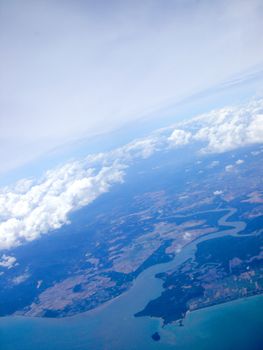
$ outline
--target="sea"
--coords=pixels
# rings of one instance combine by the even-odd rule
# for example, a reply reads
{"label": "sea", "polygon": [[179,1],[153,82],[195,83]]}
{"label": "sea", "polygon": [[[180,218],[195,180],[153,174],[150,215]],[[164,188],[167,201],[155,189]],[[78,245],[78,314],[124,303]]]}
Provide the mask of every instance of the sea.
{"label": "sea", "polygon": [[[171,324],[164,326],[161,319],[146,317],[135,318],[134,314],[143,309],[149,301],[159,296],[163,289],[161,280],[155,277],[156,274],[175,267],[195,252],[197,244],[208,237],[201,237],[189,245],[170,262],[153,266],[145,270],[138,276],[129,290],[113,300],[93,310],[75,316],[63,318],[34,318],[15,316],[0,318],[0,350],[149,350],[153,349],[164,350],[263,350],[263,296],[259,295],[229,302],[191,312],[187,314],[182,326]],[[228,230],[210,235],[209,239],[224,235],[236,236],[242,228],[243,222],[232,223],[233,229]],[[227,224],[226,220],[233,213],[229,212],[221,218],[221,225]],[[154,341],[151,336],[157,331],[162,338],[158,341]]]}

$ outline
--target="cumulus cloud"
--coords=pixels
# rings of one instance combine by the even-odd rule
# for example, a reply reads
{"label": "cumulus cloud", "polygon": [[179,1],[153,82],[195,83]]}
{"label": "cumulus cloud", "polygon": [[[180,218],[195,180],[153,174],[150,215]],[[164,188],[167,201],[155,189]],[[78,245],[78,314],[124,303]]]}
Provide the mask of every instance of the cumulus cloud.
{"label": "cumulus cloud", "polygon": [[[201,153],[220,153],[251,144],[263,142],[262,116],[263,106],[263,100],[257,100],[240,107],[230,107],[211,112],[188,121],[169,128],[159,130],[145,138],[134,140],[128,144],[108,152],[89,155],[81,161],[70,162],[55,169],[47,171],[40,180],[28,179],[21,180],[12,187],[7,187],[0,189],[0,249],[9,249],[38,238],[42,235],[59,228],[63,225],[69,223],[69,213],[89,204],[102,194],[110,190],[112,185],[124,182],[125,169],[137,159],[145,159],[159,152],[178,146],[182,147],[191,143],[202,144]],[[0,265],[16,263],[3,255]],[[234,170],[234,165],[229,164],[224,168],[228,172]],[[213,167],[220,163],[216,160],[209,165]],[[238,158],[236,165],[242,164],[243,160]],[[219,195],[222,191],[215,191],[213,195]]]}
{"label": "cumulus cloud", "polygon": [[31,241],[52,230],[58,229],[63,225],[69,223],[68,215],[71,212],[89,204],[102,194],[108,191],[113,184],[123,182],[126,166],[134,160],[139,158],[143,159],[147,158],[157,151],[159,146],[162,142],[162,136],[159,137],[150,137],[143,139],[135,140],[130,143],[112,151],[87,156],[83,161],[77,161],[68,163],[58,168],[47,171],[43,178],[39,181],[35,183],[32,179],[23,179],[17,182],[13,188],[6,187],[0,190],[0,249],[9,249],[20,245],[28,241]]}
{"label": "cumulus cloud", "polygon": [[247,133],[248,137],[249,140],[253,140],[253,142],[258,143],[262,142],[263,130],[263,109],[261,105],[261,109],[260,112],[257,113],[258,112],[253,110],[251,111],[256,113],[252,116],[252,119],[248,127]]}
{"label": "cumulus cloud", "polygon": [[119,164],[115,163],[108,167],[104,166],[97,172],[92,168],[87,168],[87,164],[80,162],[73,162],[54,170],[48,171],[40,182],[33,185],[25,192],[21,192],[4,188],[0,194],[0,216],[3,220],[0,224],[0,249],[6,249],[17,246],[27,241],[31,241],[48,232],[48,231],[60,228],[63,224],[68,223],[68,214],[72,211],[84,206],[90,203],[103,193],[107,192],[114,183],[120,183],[123,181],[124,167]]}
{"label": "cumulus cloud", "polygon": [[122,155],[127,161],[127,156],[129,159],[140,158],[146,159],[152,155],[159,149],[159,145],[161,144],[161,137],[157,138],[158,137],[150,137],[143,139],[139,140],[135,140],[135,141],[130,143],[126,146],[122,147],[120,150],[122,154]]}
{"label": "cumulus cloud", "polygon": [[9,256],[5,254],[3,254],[0,260],[0,267],[4,267],[5,268],[10,269],[17,265],[16,260],[16,258],[12,256]]}
{"label": "cumulus cloud", "polygon": [[186,145],[190,142],[191,136],[192,136],[190,132],[178,129],[175,129],[169,137],[168,140],[172,146],[181,146]]}
{"label": "cumulus cloud", "polygon": [[221,153],[232,150],[236,148],[256,143],[260,143],[263,142],[263,100],[258,100],[250,103],[245,106],[239,107],[230,107],[217,110],[197,118],[195,118],[194,123],[200,125],[199,130],[195,133],[194,137],[197,141],[201,141],[206,143],[205,147],[200,151],[203,153]]}

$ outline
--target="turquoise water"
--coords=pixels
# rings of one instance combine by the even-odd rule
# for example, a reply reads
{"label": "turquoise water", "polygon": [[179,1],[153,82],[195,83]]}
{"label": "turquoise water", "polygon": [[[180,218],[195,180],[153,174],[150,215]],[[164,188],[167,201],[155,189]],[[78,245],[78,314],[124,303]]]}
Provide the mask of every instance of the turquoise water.
{"label": "turquoise water", "polygon": [[[161,330],[158,320],[150,320],[136,319],[136,326],[127,319],[122,319],[120,329],[115,320],[115,315],[105,323],[95,316],[93,321],[85,316],[64,320],[54,320],[11,318],[2,319],[0,323],[0,348],[4,350],[25,349],[29,350],[37,349],[42,350],[77,349],[155,349],[206,350],[210,349],[217,350],[237,349],[242,350],[261,350],[263,346],[263,319],[262,315],[263,305],[263,296],[257,296],[193,312],[187,316],[183,327],[168,326]],[[154,343],[149,336],[158,329],[162,338],[160,343]]]}
{"label": "turquoise water", "polygon": [[[105,350],[109,349],[124,350],[158,349],[163,350],[175,349],[186,350],[198,350],[219,349],[259,350],[263,350],[263,296],[257,296],[228,303],[193,312],[187,315],[183,327],[171,325],[162,328],[161,322],[157,319],[146,318],[134,318],[133,314],[139,311],[151,300],[159,296],[162,290],[161,280],[154,278],[155,274],[174,267],[191,255],[195,250],[197,243],[208,238],[204,236],[189,245],[170,263],[154,266],[144,271],[137,279],[129,291],[107,304],[90,312],[68,318],[60,319],[13,317],[7,317],[0,319],[0,350],[7,350],[87,350]],[[212,234],[208,237],[217,237],[221,235],[236,235],[245,225],[240,222],[235,222],[232,229]],[[150,337],[157,330],[161,336],[161,342],[154,342]],[[231,211],[220,219],[222,226],[233,212]]]}

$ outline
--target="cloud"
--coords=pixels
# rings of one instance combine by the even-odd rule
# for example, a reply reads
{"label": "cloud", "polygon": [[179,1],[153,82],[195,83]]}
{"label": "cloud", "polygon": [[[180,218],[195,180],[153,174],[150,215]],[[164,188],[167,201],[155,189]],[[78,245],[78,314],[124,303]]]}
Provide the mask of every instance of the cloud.
{"label": "cloud", "polygon": [[197,118],[194,120],[193,125],[198,124],[200,129],[194,134],[194,139],[206,143],[205,147],[202,148],[201,153],[221,153],[232,150],[236,148],[252,144],[263,142],[263,100],[257,100],[240,107],[229,107],[214,111],[210,113]]}
{"label": "cloud", "polygon": [[218,166],[220,163],[218,160],[215,160],[211,162],[209,166],[209,168],[213,168]]}
{"label": "cloud", "polygon": [[9,256],[5,254],[4,253],[0,259],[0,267],[4,267],[5,268],[10,269],[17,265],[16,260],[16,258],[12,256]]}
{"label": "cloud", "polygon": [[31,275],[27,272],[24,273],[24,274],[17,276],[14,278],[13,278],[12,282],[14,285],[18,285],[26,281],[30,276]]}
{"label": "cloud", "polygon": [[249,126],[248,127],[247,134],[249,139],[256,143],[258,142],[258,143],[262,142],[263,132],[263,108],[261,108],[260,112],[254,111],[252,112],[256,114],[254,116],[253,114],[252,120]]}
{"label": "cloud", "polygon": [[235,165],[240,165],[244,163],[244,160],[240,159],[238,159],[235,163],[237,164]]}
{"label": "cloud", "polygon": [[175,146],[180,146],[187,145],[190,141],[192,135],[190,134],[192,133],[183,130],[177,129],[175,129],[172,133],[168,140],[171,144],[171,145],[177,147]]}
{"label": "cloud", "polygon": [[230,172],[234,170],[234,166],[230,164],[225,166],[225,170],[226,172]]}
{"label": "cloud", "polygon": [[217,190],[212,193],[216,196],[220,196],[219,195],[223,194],[223,191],[221,190]]}
{"label": "cloud", "polygon": [[138,140],[136,140],[121,148],[122,155],[127,161],[127,157],[129,157],[129,159],[140,158],[146,159],[147,158],[154,154],[158,149],[161,144],[161,137],[158,138],[154,137],[149,137],[144,139]]}
{"label": "cloud", "polygon": [[114,183],[120,183],[123,181],[124,167],[119,164],[114,163],[107,167],[103,166],[98,172],[91,168],[86,168],[87,164],[80,162],[74,162],[65,165],[60,168],[48,171],[42,180],[32,186],[25,192],[14,191],[4,188],[0,194],[0,218],[2,219],[0,225],[0,249],[8,249],[19,245],[27,241],[31,241],[52,230],[60,228],[64,224],[69,223],[68,216],[70,212],[86,205],[90,203],[103,193],[107,192]]}
{"label": "cloud", "polygon": [[[41,179],[22,179],[13,186],[8,186],[0,189],[0,249],[9,249],[36,239],[49,232],[69,223],[69,213],[89,204],[101,195],[109,191],[114,184],[120,184],[124,181],[126,169],[139,159],[145,159],[163,151],[171,150],[171,145],[180,146],[183,153],[183,147],[191,143],[196,144],[197,154],[200,147],[203,156],[210,153],[220,153],[251,144],[263,142],[263,134],[261,130],[259,121],[262,117],[263,100],[257,100],[242,106],[224,108],[196,117],[189,121],[158,130],[144,138],[137,139],[123,146],[108,152],[87,155],[83,160],[69,162],[62,166],[47,171]],[[234,165],[229,164],[224,168],[228,172],[234,170]],[[216,166],[220,163],[216,160],[208,166]],[[221,191],[215,191],[213,195],[220,195]],[[241,164],[242,160],[236,160],[236,165]],[[7,263],[3,256],[2,264]]]}
{"label": "cloud", "polygon": [[263,154],[263,149],[255,151],[251,151],[251,155],[253,156],[257,156],[261,154],[262,152]]}
{"label": "cloud", "polygon": [[[161,1],[155,0],[135,1],[91,1],[14,0],[1,2],[0,75],[0,108],[1,112],[0,127],[0,172],[8,171],[68,142],[118,129],[128,122],[135,121],[142,116],[210,88],[262,65],[263,59],[263,45],[259,44],[263,35],[262,0],[229,0],[197,1],[187,0]],[[254,137],[257,130],[253,128]]]}

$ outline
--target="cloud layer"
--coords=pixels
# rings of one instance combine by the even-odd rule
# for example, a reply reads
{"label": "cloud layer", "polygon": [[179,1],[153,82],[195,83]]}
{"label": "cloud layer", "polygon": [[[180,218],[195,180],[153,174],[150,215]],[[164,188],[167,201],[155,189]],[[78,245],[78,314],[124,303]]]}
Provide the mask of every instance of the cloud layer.
{"label": "cloud layer", "polygon": [[117,129],[128,122],[135,121],[143,115],[176,102],[229,80],[234,76],[243,76],[244,72],[252,71],[263,65],[263,38],[262,0],[195,0],[144,0],[122,1],[118,0],[96,1],[11,0],[1,1],[0,24],[0,77],[0,173],[8,171],[68,142]]}
{"label": "cloud layer", "polygon": [[[68,163],[60,167],[47,171],[41,180],[22,179],[12,187],[5,187],[0,190],[0,249],[9,249],[38,238],[42,235],[59,228],[63,225],[69,223],[69,213],[89,204],[102,194],[110,190],[113,185],[123,183],[125,176],[125,171],[137,159],[145,159],[155,154],[174,147],[182,150],[189,145],[196,144],[199,149],[199,157],[208,153],[221,153],[251,144],[263,142],[263,100],[257,100],[240,107],[229,107],[213,111],[207,114],[196,117],[189,121],[157,131],[145,138],[136,140],[110,152],[88,155],[85,159]],[[13,261],[3,254],[0,266],[9,266]],[[240,165],[244,161],[238,160],[235,164]],[[232,171],[229,166],[226,171]],[[216,162],[210,166],[217,166]]]}
{"label": "cloud layer", "polygon": [[220,153],[250,144],[262,142],[263,132],[263,100],[255,100],[242,107],[228,107],[218,110],[213,111],[207,114],[195,118],[189,122],[184,124],[185,126],[195,130],[193,137],[196,141],[200,141],[205,142],[205,147],[201,149],[201,152],[206,153]]}
{"label": "cloud layer", "polygon": [[39,182],[28,187],[27,181],[24,188],[22,181],[12,191],[5,187],[0,194],[0,216],[1,220],[0,229],[0,248],[7,249],[35,239],[51,230],[58,229],[64,224],[68,223],[68,214],[72,211],[84,206],[90,203],[103,193],[108,191],[114,183],[121,183],[123,180],[123,167],[118,164],[113,163],[110,167],[103,167],[97,172],[92,168],[86,168],[86,164],[79,162],[72,162],[60,168],[47,172],[44,177]]}

